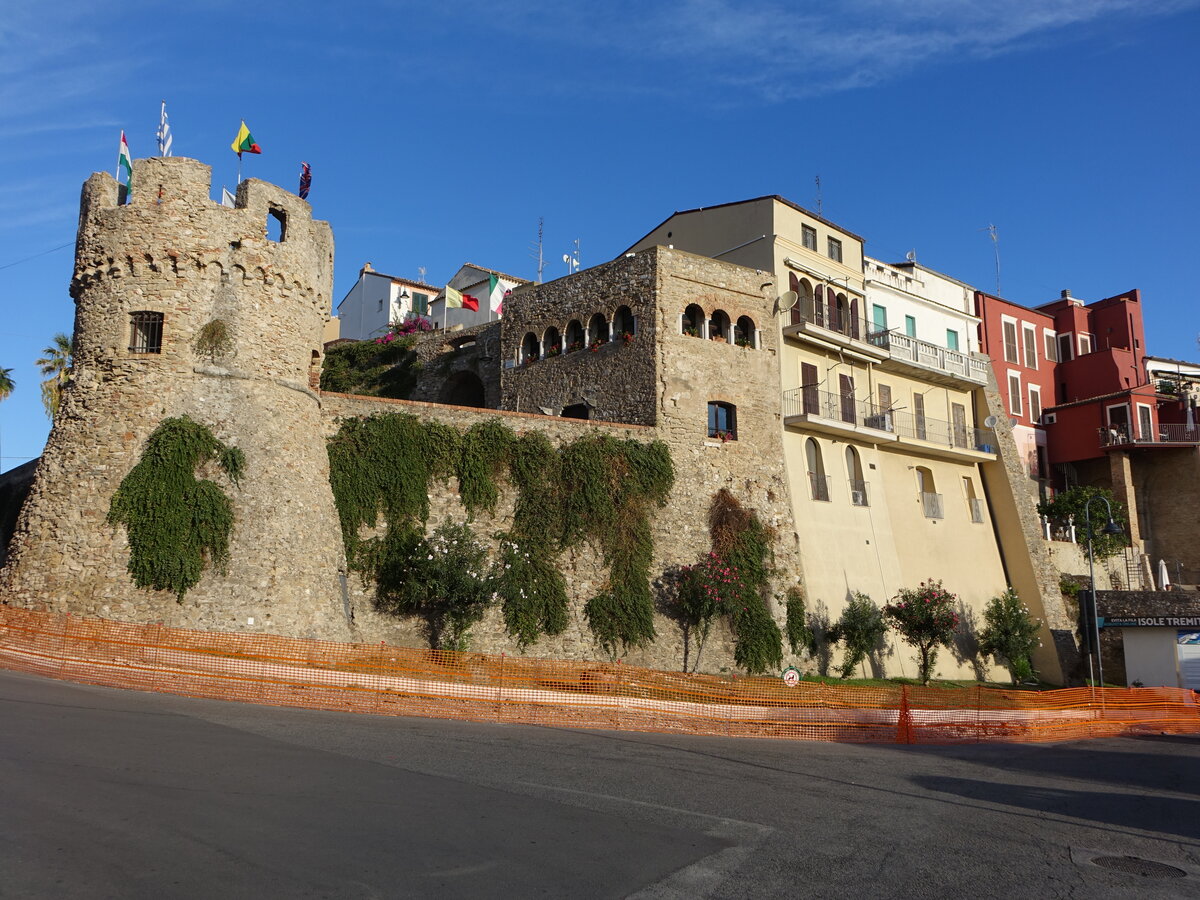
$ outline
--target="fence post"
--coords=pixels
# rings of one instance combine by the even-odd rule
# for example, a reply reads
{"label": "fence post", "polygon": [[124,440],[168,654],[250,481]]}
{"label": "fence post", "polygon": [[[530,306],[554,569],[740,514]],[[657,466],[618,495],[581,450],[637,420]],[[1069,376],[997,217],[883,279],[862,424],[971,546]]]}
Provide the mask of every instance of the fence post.
{"label": "fence post", "polygon": [[913,744],[912,721],[908,695],[909,689],[908,685],[903,685],[900,707],[898,713],[896,743]]}
{"label": "fence post", "polygon": [[496,694],[497,698],[495,713],[495,722],[500,723],[502,719],[502,714],[504,698],[503,696],[504,686],[506,653],[502,652],[500,658],[500,668],[497,683],[497,690]]}

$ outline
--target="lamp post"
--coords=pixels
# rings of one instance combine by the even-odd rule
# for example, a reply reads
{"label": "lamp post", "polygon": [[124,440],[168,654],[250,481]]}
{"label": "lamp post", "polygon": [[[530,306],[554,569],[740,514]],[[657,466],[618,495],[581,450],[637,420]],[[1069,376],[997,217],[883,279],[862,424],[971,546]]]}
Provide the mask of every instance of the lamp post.
{"label": "lamp post", "polygon": [[[1103,671],[1099,632],[1097,596],[1094,574],[1094,559],[1093,540],[1090,517],[1090,506],[1097,498],[1104,503],[1107,513],[1107,524],[1101,529],[1101,533],[1114,536],[1123,534],[1122,529],[1113,521],[1111,505],[1106,497],[1097,495],[1088,499],[1085,504],[1085,520],[1089,566],[1090,589],[1092,606],[1092,642],[1094,646],[1100,687],[1103,687]],[[1089,676],[1092,672],[1091,659],[1089,655]]]}

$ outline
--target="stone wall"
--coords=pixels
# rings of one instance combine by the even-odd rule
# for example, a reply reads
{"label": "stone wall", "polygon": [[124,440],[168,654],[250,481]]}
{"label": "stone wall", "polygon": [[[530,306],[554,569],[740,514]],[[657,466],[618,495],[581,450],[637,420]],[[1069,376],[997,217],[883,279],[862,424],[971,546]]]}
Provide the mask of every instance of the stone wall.
{"label": "stone wall", "polygon": [[414,347],[421,369],[415,387],[408,398],[413,400],[496,409],[500,407],[500,341],[501,323],[497,321],[455,331],[436,331],[420,336]]}
{"label": "stone wall", "polygon": [[[328,456],[316,436],[322,430],[318,396],[308,385],[322,358],[322,331],[329,307],[333,245],[328,223],[312,220],[309,204],[275,186],[252,180],[241,183],[234,210],[210,200],[210,167],[179,157],[135,161],[132,204],[119,207],[117,182],[108,174],[94,174],[84,186],[72,292],[76,302],[74,371],[18,524],[0,584],[5,601],[134,621],[161,620],[171,625],[228,630],[274,630],[298,636],[348,638],[338,575],[344,557],[328,480]],[[240,487],[203,466],[197,476],[213,478],[231,499],[235,516],[227,573],[208,571],[181,604],[172,594],[137,590],[127,571],[129,552],[125,529],[105,523],[111,498],[164,418],[187,415],[245,454],[246,471]],[[130,315],[140,310],[163,314],[161,352],[134,352]],[[202,353],[195,340],[206,323],[224,321],[233,342],[225,352]],[[282,241],[267,240],[266,223],[273,214],[283,225]]]}
{"label": "stone wall", "polygon": [[1200,488],[1200,450],[1194,447],[1182,448],[1155,447],[1136,451],[1132,466],[1140,513],[1143,539],[1155,574],[1159,559],[1167,561],[1170,578],[1189,584],[1200,583]]}
{"label": "stone wall", "polygon": [[[1171,590],[1167,591],[1097,591],[1097,602],[1098,614],[1106,619],[1119,618],[1176,616],[1200,616],[1200,592]],[[1105,628],[1100,631],[1101,654],[1105,673],[1105,682],[1111,684],[1124,684],[1127,680],[1124,655],[1123,628]]]}

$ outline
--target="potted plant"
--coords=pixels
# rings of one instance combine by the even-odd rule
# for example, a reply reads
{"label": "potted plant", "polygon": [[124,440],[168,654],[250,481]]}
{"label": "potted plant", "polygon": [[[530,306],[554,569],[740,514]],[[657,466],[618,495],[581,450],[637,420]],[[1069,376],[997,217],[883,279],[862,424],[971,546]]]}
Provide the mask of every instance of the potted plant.
{"label": "potted plant", "polygon": [[634,339],[633,333],[627,331],[622,333],[622,339],[625,344],[631,343]]}

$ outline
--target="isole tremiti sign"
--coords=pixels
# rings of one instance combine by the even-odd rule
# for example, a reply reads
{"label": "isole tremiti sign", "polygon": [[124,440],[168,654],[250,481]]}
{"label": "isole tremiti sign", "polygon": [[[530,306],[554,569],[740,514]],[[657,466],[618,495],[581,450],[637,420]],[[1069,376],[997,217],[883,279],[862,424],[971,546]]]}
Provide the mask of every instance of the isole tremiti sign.
{"label": "isole tremiti sign", "polygon": [[1142,627],[1200,628],[1200,616],[1157,616],[1135,617],[1118,617],[1101,617],[1099,621],[1100,627],[1123,628]]}

